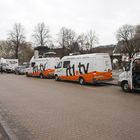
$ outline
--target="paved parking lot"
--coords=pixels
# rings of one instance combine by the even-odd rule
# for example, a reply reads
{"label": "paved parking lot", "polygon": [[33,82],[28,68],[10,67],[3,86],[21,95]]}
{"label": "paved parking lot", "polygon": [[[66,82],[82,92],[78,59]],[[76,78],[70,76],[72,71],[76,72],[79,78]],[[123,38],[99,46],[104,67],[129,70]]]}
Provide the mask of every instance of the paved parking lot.
{"label": "paved parking lot", "polygon": [[123,93],[120,87],[115,86],[111,85],[93,86],[94,85],[80,86],[79,84],[67,82],[56,82],[51,79],[27,78],[24,76],[19,76],[11,74],[4,74],[0,76],[0,113],[7,122],[10,127],[20,140],[139,140],[140,138],[140,108],[140,94],[138,93],[133,94]]}

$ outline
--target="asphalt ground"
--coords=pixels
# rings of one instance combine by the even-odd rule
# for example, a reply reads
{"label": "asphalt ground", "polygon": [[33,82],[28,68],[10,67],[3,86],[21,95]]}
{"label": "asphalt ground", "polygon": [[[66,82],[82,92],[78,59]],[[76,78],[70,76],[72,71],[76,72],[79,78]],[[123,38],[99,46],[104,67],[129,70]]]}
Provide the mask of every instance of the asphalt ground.
{"label": "asphalt ground", "polygon": [[9,127],[19,140],[140,140],[140,93],[124,93],[120,87],[106,84],[100,85],[91,85],[81,86],[77,83],[69,82],[57,82],[52,79],[26,78],[28,77],[9,74],[0,75],[0,114],[4,119],[7,123]]}

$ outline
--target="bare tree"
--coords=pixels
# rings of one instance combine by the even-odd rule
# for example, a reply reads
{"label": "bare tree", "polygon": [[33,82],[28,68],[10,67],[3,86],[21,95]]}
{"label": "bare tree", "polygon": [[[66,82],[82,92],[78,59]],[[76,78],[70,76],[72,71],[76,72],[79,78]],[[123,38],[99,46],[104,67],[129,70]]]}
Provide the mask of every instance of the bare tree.
{"label": "bare tree", "polygon": [[[139,40],[138,43],[140,40],[140,25],[137,25],[136,28],[135,39]],[[140,44],[139,45],[140,47]]]}
{"label": "bare tree", "polygon": [[77,39],[77,41],[80,47],[81,51],[83,50],[85,52],[86,51],[88,53],[92,51],[92,50],[98,42],[98,39],[95,32],[91,30],[86,34],[84,34],[84,33],[79,35]]}
{"label": "bare tree", "polygon": [[136,51],[140,52],[140,25],[138,25],[137,24],[136,29],[135,39]]}
{"label": "bare tree", "polygon": [[[27,62],[30,60],[33,55],[33,51],[32,44],[30,43],[25,42],[21,44],[20,45],[18,52],[18,58],[20,63],[22,63],[26,61]],[[2,57],[8,59],[15,58],[15,49],[11,41],[3,40],[4,41],[0,41],[0,58]]]}
{"label": "bare tree", "polygon": [[64,27],[62,27],[59,32],[58,35],[58,42],[61,48],[62,46],[63,50],[63,57],[65,54],[67,44],[66,43],[67,29]]}
{"label": "bare tree", "polygon": [[116,37],[118,41],[118,47],[121,46],[120,49],[122,53],[125,53],[129,55],[129,58],[132,58],[134,55],[139,49],[139,47],[137,47],[137,44],[138,38],[136,38],[136,26],[129,25],[125,24],[127,25],[124,25],[117,30]]}
{"label": "bare tree", "polygon": [[81,51],[84,50],[86,50],[87,40],[87,36],[85,34],[81,34],[77,37],[77,41],[79,45]]}
{"label": "bare tree", "polygon": [[31,43],[27,42],[26,42],[20,46],[19,53],[19,62],[21,63],[25,62],[29,62],[31,58],[33,55],[34,51]]}
{"label": "bare tree", "polygon": [[50,38],[50,32],[49,27],[44,24],[46,23],[41,22],[43,23],[37,23],[39,24],[35,27],[34,34],[32,35],[36,45],[41,46],[45,46],[49,44]]}
{"label": "bare tree", "polygon": [[60,30],[59,34],[58,32],[58,41],[59,45],[63,48],[64,54],[66,50],[69,50],[69,52],[72,52],[75,47],[73,47],[78,45],[74,42],[76,42],[76,34],[72,29],[68,29],[68,28],[62,27]]}
{"label": "bare tree", "polygon": [[4,40],[2,41],[0,41],[0,57],[7,58],[14,58],[15,56],[15,52],[14,48],[11,44],[11,42],[6,40],[7,41]]}
{"label": "bare tree", "polygon": [[69,52],[77,52],[81,51],[79,52],[85,51],[83,52],[88,51],[86,52],[91,51],[91,49],[95,47],[95,46],[98,42],[98,39],[95,33],[95,31],[94,33],[91,29],[87,34],[81,34],[77,36],[77,34],[71,29],[69,29],[64,27],[62,28],[61,29],[58,35],[58,40],[59,44],[63,49],[63,50],[67,49],[65,50],[69,50]]}
{"label": "bare tree", "polygon": [[11,42],[11,46],[15,48],[15,58],[18,59],[19,55],[18,56],[19,48],[21,45],[22,44],[26,41],[25,40],[24,29],[21,24],[16,24],[18,23],[14,24],[13,29],[13,30],[9,32],[8,40]]}
{"label": "bare tree", "polygon": [[86,42],[87,40],[86,45],[87,49],[89,50],[93,49],[98,42],[98,39],[96,34],[95,31],[91,30],[87,33],[86,38]]}
{"label": "bare tree", "polygon": [[59,32],[58,35],[58,42],[60,46],[64,49],[66,44],[65,45],[66,35],[66,28],[64,27],[62,27]]}
{"label": "bare tree", "polygon": [[133,39],[135,34],[135,27],[131,25],[125,24],[127,25],[124,25],[117,30],[117,32],[116,36],[118,41],[124,40],[127,41]]}

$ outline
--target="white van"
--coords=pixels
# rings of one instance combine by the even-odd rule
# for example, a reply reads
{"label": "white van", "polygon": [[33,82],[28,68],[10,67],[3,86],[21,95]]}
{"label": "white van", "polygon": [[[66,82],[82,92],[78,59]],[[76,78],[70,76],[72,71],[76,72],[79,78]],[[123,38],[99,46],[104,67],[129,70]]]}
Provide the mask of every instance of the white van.
{"label": "white van", "polygon": [[92,54],[85,54],[81,55],[65,56],[63,57],[55,68],[55,79],[56,81],[61,80],[78,81],[82,85],[86,83],[96,83],[105,81],[112,80],[112,69],[110,57],[108,54],[104,53],[94,53]]}
{"label": "white van", "polygon": [[1,63],[3,67],[3,70],[6,72],[14,72],[15,67],[17,67],[19,63],[18,64],[18,59],[7,59],[1,58]]}
{"label": "white van", "polygon": [[124,70],[119,76],[118,84],[121,86],[123,91],[128,92],[134,90],[140,90],[140,55],[135,57],[123,68]]}
{"label": "white van", "polygon": [[29,68],[26,69],[26,76],[30,76],[35,77],[46,78],[44,77],[49,78],[54,77],[55,67],[55,66],[60,60],[60,58],[59,57],[55,57],[39,58],[35,58],[34,55],[30,61]]}

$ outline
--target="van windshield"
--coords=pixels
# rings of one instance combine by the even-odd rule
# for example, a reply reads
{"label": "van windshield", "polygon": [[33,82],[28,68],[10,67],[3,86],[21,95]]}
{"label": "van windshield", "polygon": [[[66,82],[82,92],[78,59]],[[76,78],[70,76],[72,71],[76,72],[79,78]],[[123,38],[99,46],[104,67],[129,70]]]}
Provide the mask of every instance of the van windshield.
{"label": "van windshield", "polygon": [[135,61],[134,59],[133,66],[133,70],[136,71],[140,71],[140,59],[136,59]]}
{"label": "van windshield", "polygon": [[62,62],[59,62],[56,68],[57,68],[57,69],[62,67]]}
{"label": "van windshield", "polygon": [[127,62],[125,65],[125,70],[128,71],[130,70],[130,62]]}
{"label": "van windshield", "polygon": [[132,75],[133,87],[136,88],[140,88],[140,59],[136,59],[133,61],[132,68]]}
{"label": "van windshield", "polygon": [[68,68],[70,65],[70,61],[64,61],[63,66],[63,68]]}

